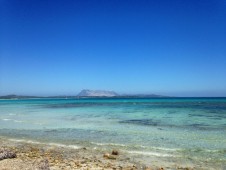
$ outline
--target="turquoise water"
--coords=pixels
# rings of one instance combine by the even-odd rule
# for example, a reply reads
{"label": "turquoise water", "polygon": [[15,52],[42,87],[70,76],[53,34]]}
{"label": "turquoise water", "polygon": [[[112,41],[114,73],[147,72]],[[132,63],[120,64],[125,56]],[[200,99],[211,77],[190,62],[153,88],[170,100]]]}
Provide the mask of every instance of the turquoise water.
{"label": "turquoise water", "polygon": [[219,167],[225,166],[226,160],[226,98],[169,98],[135,99],[93,99],[38,99],[16,100],[0,100],[0,135],[8,138],[27,141],[61,144],[69,146],[81,147],[85,146],[97,149],[106,149],[110,147],[115,147],[132,155],[136,155],[143,159],[149,157],[157,157],[161,159],[179,162],[183,162],[187,164],[200,163],[213,165]]}

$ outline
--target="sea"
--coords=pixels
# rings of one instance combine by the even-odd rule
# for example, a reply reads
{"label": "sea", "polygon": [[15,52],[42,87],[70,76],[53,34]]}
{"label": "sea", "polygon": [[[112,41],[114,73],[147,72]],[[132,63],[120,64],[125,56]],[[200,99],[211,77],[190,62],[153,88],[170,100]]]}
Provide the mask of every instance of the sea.
{"label": "sea", "polygon": [[226,98],[68,98],[40,98],[38,99],[20,99],[0,100],[0,137],[15,141],[33,143],[41,143],[72,148],[74,149],[84,147],[99,150],[109,150],[109,148],[116,148],[121,152],[125,153],[140,161],[152,164],[163,162],[171,166],[178,163],[182,166],[191,166],[198,169],[226,169]]}

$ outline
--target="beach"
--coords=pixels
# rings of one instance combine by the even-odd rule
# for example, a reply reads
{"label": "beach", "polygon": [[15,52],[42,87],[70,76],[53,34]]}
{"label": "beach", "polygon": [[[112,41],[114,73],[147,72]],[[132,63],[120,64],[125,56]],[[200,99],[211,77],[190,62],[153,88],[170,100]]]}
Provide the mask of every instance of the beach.
{"label": "beach", "polygon": [[178,0],[174,1],[164,0],[57,0],[20,0],[0,0],[0,143],[0,170],[157,170],[226,170],[226,40],[226,0]]}
{"label": "beach", "polygon": [[171,167],[164,166],[156,165],[146,165],[134,159],[130,156],[123,153],[116,149],[112,150],[109,149],[109,152],[104,152],[99,150],[84,148],[69,148],[62,146],[41,144],[28,142],[24,142],[14,141],[6,139],[0,138],[0,146],[1,150],[5,150],[16,153],[16,158],[6,158],[0,161],[0,170],[18,170],[49,169],[53,170],[68,169],[88,169],[101,169],[118,169],[133,170],[137,169],[148,170],[178,169],[188,170],[195,169],[194,167],[183,167],[179,165],[175,165]]}
{"label": "beach", "polygon": [[[165,169],[169,170],[180,169],[217,170],[225,169],[226,161],[225,155],[226,141],[225,128],[226,102],[226,98],[178,98],[122,99],[106,98],[102,99],[98,98],[84,99],[35,99],[13,100],[0,100],[0,147],[13,152],[17,155],[16,158],[8,159],[4,159],[0,161],[0,169],[26,169],[25,167],[35,168],[48,165],[50,169],[148,169]],[[114,150],[118,153],[111,154]]]}

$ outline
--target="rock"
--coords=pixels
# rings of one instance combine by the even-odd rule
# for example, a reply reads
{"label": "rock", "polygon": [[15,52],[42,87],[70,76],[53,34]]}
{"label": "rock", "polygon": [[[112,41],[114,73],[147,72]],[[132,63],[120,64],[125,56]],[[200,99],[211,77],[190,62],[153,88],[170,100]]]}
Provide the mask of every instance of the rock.
{"label": "rock", "polygon": [[107,158],[111,155],[109,153],[105,153],[103,156],[105,158]]}
{"label": "rock", "polygon": [[119,152],[117,150],[113,150],[112,153],[112,155],[119,155]]}
{"label": "rock", "polygon": [[110,159],[116,159],[116,157],[112,155],[111,155],[107,158]]}
{"label": "rock", "polygon": [[16,153],[15,152],[4,149],[0,149],[0,160],[11,158],[16,158]]}
{"label": "rock", "polygon": [[49,165],[49,163],[47,159],[43,160],[41,160],[38,165],[39,170],[50,170]]}
{"label": "rock", "polygon": [[110,159],[116,159],[116,157],[112,155],[108,154],[110,153],[106,153],[102,156],[105,158]]}

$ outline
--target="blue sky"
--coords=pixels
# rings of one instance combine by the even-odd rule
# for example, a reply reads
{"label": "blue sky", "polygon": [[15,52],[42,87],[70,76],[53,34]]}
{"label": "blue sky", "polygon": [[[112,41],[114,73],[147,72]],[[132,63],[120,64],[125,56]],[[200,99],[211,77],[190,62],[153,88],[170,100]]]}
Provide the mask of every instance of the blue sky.
{"label": "blue sky", "polygon": [[176,96],[226,96],[226,0],[176,0],[172,1],[166,0],[93,0],[70,1],[46,0],[0,0],[0,95],[11,94],[34,95],[74,95],[83,89],[96,89],[113,90],[119,93],[151,93]]}

